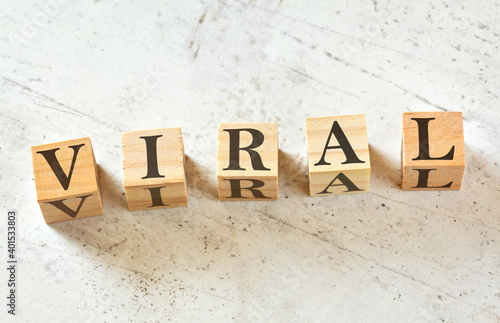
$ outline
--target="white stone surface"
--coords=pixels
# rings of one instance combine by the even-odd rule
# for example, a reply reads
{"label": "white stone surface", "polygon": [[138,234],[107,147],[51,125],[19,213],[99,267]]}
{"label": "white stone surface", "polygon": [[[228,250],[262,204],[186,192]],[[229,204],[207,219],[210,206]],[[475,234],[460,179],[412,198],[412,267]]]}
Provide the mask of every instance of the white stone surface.
{"label": "white stone surface", "polygon": [[[136,1],[36,1],[19,0],[0,3],[0,134],[1,219],[11,207],[19,210],[18,322],[235,322],[500,322],[500,194],[498,113],[500,8],[495,0],[397,1],[206,0]],[[37,204],[29,146],[90,136],[100,168],[105,212],[102,216],[46,226]],[[463,189],[457,192],[404,192],[400,190],[400,122],[403,111],[463,110],[467,163]],[[303,120],[307,117],[349,114],[366,113],[372,163],[371,192],[348,196],[308,198]],[[186,208],[128,212],[122,185],[121,133],[125,131],[181,126],[184,134],[190,206]],[[216,126],[217,122],[279,122],[280,139],[280,199],[275,202],[219,202],[216,197]],[[6,264],[6,223],[0,225],[0,262]],[[0,270],[0,294],[5,303],[7,272]],[[6,306],[1,305],[0,321],[7,321]]]}

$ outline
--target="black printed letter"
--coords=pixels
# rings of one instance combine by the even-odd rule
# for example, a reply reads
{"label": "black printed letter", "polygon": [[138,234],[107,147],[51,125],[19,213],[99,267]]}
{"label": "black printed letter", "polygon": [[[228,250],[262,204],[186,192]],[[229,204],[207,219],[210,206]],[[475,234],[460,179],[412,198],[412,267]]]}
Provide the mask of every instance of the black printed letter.
{"label": "black printed letter", "polygon": [[81,199],[81,200],[76,210],[75,211],[71,210],[68,206],[63,203],[66,199],[50,202],[45,202],[52,205],[65,213],[71,217],[74,218],[77,216],[82,206],[87,198],[93,194],[88,194],[90,195],[80,196],[76,197]]}
{"label": "black printed letter", "polygon": [[[342,162],[342,164],[361,163],[365,163],[365,161],[361,161],[357,156],[354,151],[337,121],[335,121],[331,129],[331,131],[328,137],[326,145],[324,149],[323,154],[319,162],[315,164],[315,166],[326,165],[330,165],[332,164],[325,161],[325,157],[328,149],[338,149],[338,148],[342,149],[346,157],[346,161]],[[332,134],[334,134],[340,146],[327,146],[329,145]]]}
{"label": "black printed letter", "polygon": [[[247,128],[242,129],[225,129],[222,131],[228,131],[230,138],[230,148],[229,152],[230,154],[229,158],[230,158],[229,166],[223,170],[246,170],[240,167],[240,150],[244,150],[250,155],[252,166],[254,170],[261,170],[270,171],[270,169],[266,168],[263,164],[262,160],[259,154],[252,150],[262,145],[264,141],[264,135],[259,130],[255,129]],[[239,146],[240,142],[240,131],[245,131],[249,132],[252,136],[252,143],[248,146],[243,148]]]}
{"label": "black printed letter", "polygon": [[155,136],[145,136],[140,138],[146,140],[147,162],[148,171],[146,176],[142,177],[142,179],[151,178],[162,178],[166,176],[159,174],[157,156],[157,139],[163,135],[159,135]]}
{"label": "black printed letter", "polygon": [[151,195],[152,201],[152,205],[147,208],[163,206],[168,206],[168,204],[166,205],[163,203],[161,195],[161,189],[166,187],[164,186],[162,187],[148,188],[144,188],[148,190],[149,190]]}
{"label": "black printed letter", "polygon": [[442,157],[434,158],[430,157],[429,148],[429,137],[428,126],[430,121],[436,118],[412,118],[410,119],[416,121],[418,125],[419,141],[419,153],[418,157],[417,157],[412,160],[453,160],[455,146],[452,147],[448,154]]}
{"label": "black printed letter", "polygon": [[[328,189],[333,186],[346,186],[347,190],[343,192],[362,191],[364,190],[359,189],[344,173],[339,173],[330,183],[322,192],[318,193],[319,194],[329,194]],[[342,184],[332,184],[338,179]]]}
{"label": "black printed letter", "polygon": [[411,188],[449,188],[454,183],[452,182],[451,182],[445,185],[436,187],[429,187],[428,184],[428,180],[430,171],[435,170],[437,169],[413,169],[419,172],[419,174],[417,186]]}
{"label": "black printed letter", "polygon": [[81,147],[86,144],[78,144],[80,145],[69,146],[70,149],[71,147],[74,151],[73,157],[68,177],[62,169],[60,164],[56,156],[56,152],[59,148],[52,149],[50,150],[36,152],[43,155],[62,186],[66,191],[69,187],[69,186],[74,168],[78,153]]}
{"label": "black printed letter", "polygon": [[[262,192],[256,189],[262,187],[266,184],[264,182],[260,180],[250,179],[224,179],[230,182],[231,190],[231,196],[227,198],[244,198],[241,193],[241,189],[246,189],[250,190],[254,197],[257,198],[269,198],[265,196],[264,196]],[[243,188],[241,186],[241,182],[242,180],[246,180],[252,182],[252,186]]]}

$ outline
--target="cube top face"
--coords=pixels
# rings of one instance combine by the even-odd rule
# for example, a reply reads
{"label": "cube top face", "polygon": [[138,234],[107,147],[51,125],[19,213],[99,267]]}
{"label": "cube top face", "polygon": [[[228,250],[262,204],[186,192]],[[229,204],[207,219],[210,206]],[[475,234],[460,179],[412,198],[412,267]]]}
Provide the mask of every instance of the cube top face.
{"label": "cube top face", "polygon": [[124,187],[130,187],[139,186],[143,187],[161,184],[177,183],[185,181],[184,157],[184,152],[181,128],[168,128],[127,132],[122,135],[124,180]]}
{"label": "cube top face", "polygon": [[97,167],[90,139],[89,137],[36,146],[31,147],[37,198],[39,202],[59,200],[98,191]]}
{"label": "cube top face", "polygon": [[[365,170],[370,168],[370,160],[365,115],[350,115],[343,116],[312,118],[306,118],[306,135],[308,154],[308,169],[310,173],[342,171],[361,170]],[[327,149],[325,154],[325,147],[340,146],[339,141],[331,131],[335,131],[334,125],[339,127],[356,155],[349,159],[344,149]],[[323,160],[326,163],[319,163]],[[361,162],[352,162],[354,161],[363,161]]]}
{"label": "cube top face", "polygon": [[[464,143],[463,120],[462,112],[409,112],[403,114],[402,145],[402,163],[403,167],[423,167],[446,166],[465,166],[465,152]],[[453,149],[453,156],[451,156],[451,149]]]}
{"label": "cube top face", "polygon": [[278,125],[275,123],[219,123],[218,128],[217,172],[218,177],[233,178],[255,176],[278,177]]}

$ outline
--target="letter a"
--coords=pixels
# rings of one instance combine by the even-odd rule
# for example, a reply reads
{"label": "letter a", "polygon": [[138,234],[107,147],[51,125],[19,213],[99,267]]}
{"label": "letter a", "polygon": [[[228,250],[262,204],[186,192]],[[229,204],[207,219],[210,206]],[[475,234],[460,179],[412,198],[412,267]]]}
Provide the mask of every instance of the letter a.
{"label": "letter a", "polygon": [[[332,164],[325,161],[325,157],[328,149],[342,149],[346,157],[346,161],[342,162],[342,164],[365,163],[365,161],[361,161],[357,156],[337,121],[335,121],[332,127],[329,135],[320,161],[315,164],[315,166],[328,165]],[[339,144],[338,146],[329,146],[332,134],[334,134]]]}

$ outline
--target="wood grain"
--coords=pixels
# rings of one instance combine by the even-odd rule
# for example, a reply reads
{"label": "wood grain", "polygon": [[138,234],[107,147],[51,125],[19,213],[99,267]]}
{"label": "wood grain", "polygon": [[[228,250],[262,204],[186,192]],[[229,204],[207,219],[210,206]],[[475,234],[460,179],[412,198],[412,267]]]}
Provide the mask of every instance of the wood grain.
{"label": "wood grain", "polygon": [[[181,128],[169,128],[167,129],[158,129],[134,131],[122,134],[123,170],[123,181],[129,209],[133,211],[145,209],[153,209],[167,207],[179,207],[188,205],[185,171],[185,160],[183,142]],[[144,178],[148,173],[148,154],[146,140],[140,137],[154,137],[158,137],[155,143],[157,168],[159,177]],[[154,206],[151,192],[147,189],[160,187],[161,199],[163,206]]]}
{"label": "wood grain", "polygon": [[[278,125],[275,123],[219,123],[218,130],[217,169],[218,195],[220,200],[274,200],[278,199]],[[240,170],[228,170],[230,162],[230,133],[227,131],[232,129],[254,129],[259,131],[263,136],[263,142],[257,147],[251,150],[259,155],[266,170],[256,170],[249,153],[243,150],[239,152],[239,162]],[[241,194],[242,198],[234,198],[231,189],[229,180],[241,180],[240,188],[251,187],[249,180],[263,181],[264,185],[259,190],[263,192],[265,198],[257,198],[250,190],[242,189]],[[254,137],[250,132],[243,130],[239,132],[239,147],[245,148],[252,144]]]}
{"label": "wood grain", "polygon": [[[100,215],[103,211],[98,172],[97,165],[89,137],[78,139],[65,141],[31,147],[34,175],[38,202],[46,223],[52,223]],[[80,145],[83,144],[76,155],[75,163],[67,189],[64,188],[46,159],[40,152],[50,150],[57,149],[55,155],[64,173],[68,176],[70,171],[75,152],[70,146]],[[82,206],[75,218],[70,216],[50,203],[56,201],[61,201],[72,210],[76,210],[82,200],[79,196],[86,196],[91,195],[83,201]]]}
{"label": "wood grain", "polygon": [[[320,196],[357,193],[367,192],[369,190],[370,176],[370,160],[365,115],[348,115],[342,116],[311,118],[306,118],[306,134],[308,163],[309,185],[309,196]],[[339,146],[335,135],[333,133],[328,143],[332,127],[336,121],[349,143],[360,162],[343,164],[347,160],[344,149],[336,148],[327,149],[325,154],[325,146]],[[332,182],[339,174],[343,174],[356,186],[357,190],[351,190],[338,180]],[[325,164],[319,163],[322,159],[324,153]],[[329,184],[333,185],[325,191]]]}
{"label": "wood grain", "polygon": [[[462,112],[410,112],[403,114],[401,165],[401,181],[403,190],[460,190],[465,169],[465,155],[463,121]],[[430,158],[439,158],[445,156],[454,146],[453,158],[449,160],[415,160],[420,154],[419,124],[413,119],[420,118],[433,119],[428,121],[428,150]],[[430,170],[428,174],[427,187],[418,187],[419,175],[421,171],[416,170]],[[441,187],[449,183],[453,183],[448,187]]]}

